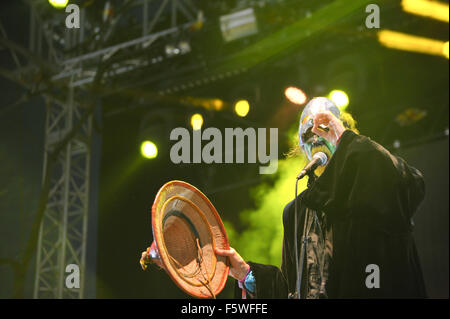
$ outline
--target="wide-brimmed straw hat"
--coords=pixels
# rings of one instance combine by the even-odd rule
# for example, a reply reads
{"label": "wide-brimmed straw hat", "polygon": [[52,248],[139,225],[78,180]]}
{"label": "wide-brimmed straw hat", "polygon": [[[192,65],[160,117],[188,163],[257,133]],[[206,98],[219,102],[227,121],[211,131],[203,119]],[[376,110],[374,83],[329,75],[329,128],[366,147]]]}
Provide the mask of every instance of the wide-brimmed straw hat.
{"label": "wide-brimmed straw hat", "polygon": [[228,276],[229,268],[225,257],[216,255],[214,251],[215,247],[223,249],[229,249],[228,239],[221,219],[217,211],[205,195],[192,185],[182,181],[170,181],[161,187],[155,198],[152,209],[152,225],[154,241],[150,250],[150,258],[164,269],[179,288],[192,296],[200,298],[215,298],[224,287]]}

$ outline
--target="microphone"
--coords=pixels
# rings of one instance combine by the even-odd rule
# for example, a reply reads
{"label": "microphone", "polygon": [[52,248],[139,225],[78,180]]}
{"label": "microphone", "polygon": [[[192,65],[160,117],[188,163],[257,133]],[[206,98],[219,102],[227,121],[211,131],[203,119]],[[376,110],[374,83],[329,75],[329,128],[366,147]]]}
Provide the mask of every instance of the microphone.
{"label": "microphone", "polygon": [[323,166],[327,164],[328,159],[327,155],[323,152],[318,152],[313,155],[313,159],[309,162],[299,174],[297,177],[297,181],[298,180],[309,174],[309,173],[314,171],[318,166]]}

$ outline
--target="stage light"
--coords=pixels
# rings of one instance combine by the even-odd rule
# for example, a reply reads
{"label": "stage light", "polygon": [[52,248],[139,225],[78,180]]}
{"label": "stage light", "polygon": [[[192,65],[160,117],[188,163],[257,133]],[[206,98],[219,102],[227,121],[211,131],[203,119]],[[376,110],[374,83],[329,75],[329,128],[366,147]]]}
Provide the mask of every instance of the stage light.
{"label": "stage light", "polygon": [[340,90],[334,90],[330,92],[328,97],[330,98],[341,111],[345,110],[349,103],[349,99],[347,94],[344,91]]}
{"label": "stage light", "polygon": [[424,118],[427,114],[426,110],[422,109],[414,108],[407,108],[396,116],[395,121],[401,126],[406,126],[411,125],[419,121]]}
{"label": "stage light", "polygon": [[224,102],[222,100],[218,99],[213,99],[212,102],[213,109],[215,109],[217,111],[222,110],[224,105]]}
{"label": "stage light", "polygon": [[444,43],[443,48],[443,54],[448,60],[449,58],[449,41],[448,41]]}
{"label": "stage light", "polygon": [[383,45],[389,48],[393,49],[409,51],[428,54],[442,56],[446,57],[448,60],[448,42],[441,41],[432,39],[415,36],[393,31],[388,30],[378,31],[378,41]]}
{"label": "stage light", "polygon": [[69,1],[70,0],[49,0],[49,2],[53,7],[57,9],[61,9],[66,7]]}
{"label": "stage light", "polygon": [[192,122],[190,122],[193,129],[193,130],[197,130],[201,129],[201,128],[203,124],[203,118],[201,114],[197,113],[193,115],[192,114],[191,121]]}
{"label": "stage light", "polygon": [[248,101],[246,100],[240,100],[235,103],[235,107],[234,109],[236,114],[241,117],[245,117],[248,114],[250,106]]}
{"label": "stage light", "polygon": [[258,29],[256,17],[253,8],[249,8],[243,10],[231,13],[220,17],[220,27],[223,37],[226,42],[232,41],[240,38],[249,36],[258,33]]}
{"label": "stage light", "polygon": [[449,23],[449,5],[441,2],[425,0],[402,0],[402,7],[404,11],[413,14],[423,16],[445,22]]}
{"label": "stage light", "polygon": [[165,47],[165,52],[168,57],[171,57],[175,55],[176,53],[176,48],[175,46],[171,44],[167,44]]}
{"label": "stage light", "polygon": [[306,95],[303,91],[298,88],[294,87],[289,87],[287,88],[286,88],[284,93],[287,99],[291,102],[295,104],[301,105],[305,103],[307,99]]}
{"label": "stage light", "polygon": [[145,141],[141,143],[141,155],[146,158],[151,159],[156,158],[158,154],[158,150],[156,146],[153,142],[149,141]]}
{"label": "stage light", "polygon": [[190,42],[184,41],[180,41],[182,42],[179,42],[178,46],[180,50],[180,53],[183,54],[189,53],[191,51],[191,47],[189,43]]}

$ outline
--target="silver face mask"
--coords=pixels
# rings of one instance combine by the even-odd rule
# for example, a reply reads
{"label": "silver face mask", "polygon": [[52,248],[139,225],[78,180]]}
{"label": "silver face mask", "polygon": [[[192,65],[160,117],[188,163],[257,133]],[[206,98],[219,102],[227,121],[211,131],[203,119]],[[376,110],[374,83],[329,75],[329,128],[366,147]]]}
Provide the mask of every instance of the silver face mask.
{"label": "silver face mask", "polygon": [[[323,97],[315,97],[305,107],[300,118],[299,131],[299,145],[305,152],[310,162],[314,153],[320,150],[325,152],[330,158],[337,147],[325,139],[314,134],[311,130],[314,125],[314,116],[319,112],[324,112],[328,111],[338,118],[340,117],[340,111],[334,103],[330,99]],[[328,128],[322,127],[326,130]]]}

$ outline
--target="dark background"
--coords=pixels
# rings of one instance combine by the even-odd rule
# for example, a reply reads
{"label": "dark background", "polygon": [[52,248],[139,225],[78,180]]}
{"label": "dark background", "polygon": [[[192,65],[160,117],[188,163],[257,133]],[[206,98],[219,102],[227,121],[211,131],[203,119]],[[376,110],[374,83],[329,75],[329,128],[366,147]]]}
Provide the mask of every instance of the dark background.
{"label": "dark background", "polygon": [[[167,155],[172,143],[168,137],[171,129],[178,126],[188,127],[189,116],[194,112],[201,112],[205,119],[204,127],[277,127],[279,131],[279,158],[289,149],[287,138],[297,124],[297,117],[302,108],[287,102],[282,92],[289,85],[298,85],[310,97],[327,94],[331,89],[342,88],[350,95],[350,104],[347,110],[353,114],[361,132],[401,156],[424,173],[427,190],[426,197],[415,217],[416,229],[415,234],[429,295],[434,298],[448,298],[448,144],[448,58],[386,49],[377,42],[373,31],[361,27],[366,14],[359,12],[330,29],[263,61],[251,63],[252,67],[222,80],[178,93],[167,94],[164,98],[142,100],[139,94],[113,94],[101,100],[96,119],[96,144],[92,160],[96,168],[97,196],[91,201],[98,204],[91,211],[88,255],[90,278],[88,297],[96,298],[186,298],[163,271],[152,268],[144,274],[137,263],[141,253],[152,241],[150,211],[155,194],[164,183],[174,179],[183,180],[195,185],[206,194],[225,220],[231,223],[239,233],[245,226],[239,216],[240,211],[256,206],[249,191],[262,182],[271,183],[273,177],[259,176],[256,164],[237,164],[217,165],[195,164],[173,165]],[[0,258],[13,258],[21,253],[36,209],[42,175],[42,168],[45,109],[42,98],[36,96],[25,103],[15,103],[25,91],[20,86],[0,76],[0,113]],[[448,41],[448,24],[405,14],[400,10],[398,1],[386,1],[381,13],[381,28],[399,30],[403,32]],[[26,45],[28,37],[28,14],[26,6],[21,1],[1,1],[0,6],[0,19],[10,39]],[[219,112],[209,111],[179,102],[186,96],[198,98],[219,98],[231,104],[237,96],[251,100],[250,114],[243,120],[229,111]],[[221,36],[217,28],[212,28],[191,41],[198,44],[196,54],[216,56],[241,49],[260,39],[263,35],[226,45],[221,43]],[[160,126],[151,133],[159,148],[159,156],[154,160],[144,160],[139,153],[139,144],[144,134],[141,129],[142,118],[151,118],[156,110],[170,115],[169,124]],[[163,79],[158,83],[148,83],[149,74],[144,71],[129,78],[132,91],[153,95],[166,81],[168,87],[178,83]],[[7,265],[0,265],[0,298],[10,298],[12,293],[13,273]],[[426,112],[425,117],[406,126],[399,125],[395,118],[410,107]],[[31,297],[35,266],[33,262],[27,275],[26,297]],[[194,61],[184,61],[167,66],[159,71],[169,74]],[[13,68],[11,58],[6,50],[0,50],[1,67]],[[221,298],[232,297],[233,281],[229,280]],[[273,16],[290,16],[287,11],[273,9]],[[400,147],[394,148],[394,141],[400,141]]]}

